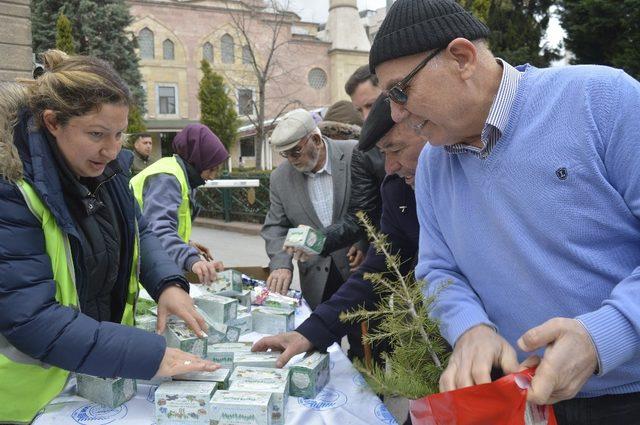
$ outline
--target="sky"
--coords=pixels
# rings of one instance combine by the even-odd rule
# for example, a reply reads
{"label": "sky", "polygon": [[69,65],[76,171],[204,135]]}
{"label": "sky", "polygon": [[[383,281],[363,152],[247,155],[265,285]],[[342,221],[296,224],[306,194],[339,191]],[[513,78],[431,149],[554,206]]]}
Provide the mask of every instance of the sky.
{"label": "sky", "polygon": [[[291,10],[301,16],[302,20],[310,22],[325,23],[328,15],[329,0],[284,0],[284,2],[288,1]],[[556,17],[551,17],[546,40],[550,45],[555,46],[562,40],[564,33]],[[373,10],[386,6],[386,0],[357,0],[358,7],[361,11],[368,9]]]}
{"label": "sky", "polygon": [[[303,20],[311,22],[325,23],[327,18],[329,5],[329,0],[289,0],[290,9],[300,15]],[[386,5],[386,0],[357,0],[358,6],[360,10],[372,9],[373,10]]]}

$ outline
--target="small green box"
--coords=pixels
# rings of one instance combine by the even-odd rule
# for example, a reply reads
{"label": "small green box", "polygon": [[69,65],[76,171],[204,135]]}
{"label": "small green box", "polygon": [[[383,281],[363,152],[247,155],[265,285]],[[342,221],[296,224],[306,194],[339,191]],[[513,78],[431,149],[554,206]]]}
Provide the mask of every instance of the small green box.
{"label": "small green box", "polygon": [[219,389],[227,389],[229,385],[229,381],[231,374],[231,369],[221,368],[215,371],[211,372],[203,371],[192,372],[173,376],[174,380],[179,381],[195,381],[216,382]]}
{"label": "small green box", "polygon": [[226,342],[237,342],[241,334],[241,328],[238,326],[213,322],[209,322],[208,337],[207,339],[209,344],[221,343]]}
{"label": "small green box", "polygon": [[171,322],[167,324],[164,335],[167,342],[167,346],[180,349],[181,350],[198,356],[203,358],[206,357],[207,351],[207,338],[200,338],[187,326],[185,322]]}
{"label": "small green box", "polygon": [[290,366],[291,373],[290,378],[290,395],[307,398],[315,398],[328,382],[330,378],[330,366],[329,354],[317,352],[314,352],[307,355],[300,361]]}
{"label": "small green box", "polygon": [[241,366],[256,367],[275,368],[277,359],[281,354],[281,352],[270,351],[268,352],[239,352],[234,355],[234,368]]}
{"label": "small green box", "polygon": [[250,342],[229,342],[225,343],[208,344],[207,353],[207,359],[219,364],[223,367],[233,369],[234,365],[234,360],[235,354],[240,352],[245,353],[249,353],[253,344]]}
{"label": "small green box", "polygon": [[118,378],[103,378],[82,374],[76,374],[77,382],[77,391],[78,395],[96,403],[112,408],[118,407],[128,401],[136,394],[137,388],[136,381],[132,379]]}
{"label": "small green box", "polygon": [[210,425],[272,425],[273,407],[272,395],[269,393],[262,393],[235,391],[226,391],[222,390],[216,392],[211,399],[209,404],[210,420]]}
{"label": "small green box", "polygon": [[299,304],[297,299],[281,295],[276,293],[270,292],[267,296],[263,303],[263,306],[275,309],[280,309],[289,312],[295,312],[295,310]]}
{"label": "small green box", "polygon": [[238,302],[236,299],[205,292],[201,295],[194,297],[195,304],[214,322],[221,323],[226,323],[228,320],[237,318],[237,312]]}
{"label": "small green box", "polygon": [[274,335],[294,330],[295,326],[295,317],[294,312],[266,307],[257,307],[252,309],[253,330],[256,332],[265,334]]}
{"label": "small green box", "polygon": [[172,381],[160,385],[155,392],[155,405],[156,421],[157,425],[195,424],[200,425],[209,425],[209,415],[208,404],[217,387],[217,382],[196,382]]}
{"label": "small green box", "polygon": [[217,280],[208,285],[203,285],[203,288],[212,293],[228,296],[242,294],[243,288],[242,273],[232,269],[228,269],[217,273]]}
{"label": "small green box", "polygon": [[244,335],[253,331],[252,322],[253,322],[251,313],[247,312],[239,313],[236,319],[232,319],[226,323],[230,326],[238,327],[240,331],[240,335]]}
{"label": "small green box", "polygon": [[275,425],[284,425],[285,421],[286,406],[289,395],[289,384],[288,371],[282,371],[282,369],[275,369],[259,371],[257,370],[267,368],[238,368],[234,370],[229,388],[230,391],[243,391],[271,393],[273,397],[272,423]]}
{"label": "small green box", "polygon": [[289,228],[284,244],[285,247],[292,247],[297,248],[311,255],[319,255],[322,251],[325,241],[325,236],[321,233],[308,226]]}
{"label": "small green box", "polygon": [[251,290],[246,289],[243,289],[241,293],[241,294],[232,295],[230,296],[238,300],[240,306],[242,306],[246,307],[250,309],[251,303]]}

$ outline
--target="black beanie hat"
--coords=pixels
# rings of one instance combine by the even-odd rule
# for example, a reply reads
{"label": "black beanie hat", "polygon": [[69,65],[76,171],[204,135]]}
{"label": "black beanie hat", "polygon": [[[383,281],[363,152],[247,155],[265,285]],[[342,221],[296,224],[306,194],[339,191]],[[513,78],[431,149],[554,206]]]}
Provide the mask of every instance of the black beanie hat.
{"label": "black beanie hat", "polygon": [[358,144],[358,149],[365,152],[372,148],[395,124],[391,116],[391,111],[388,99],[384,94],[381,94],[374,103],[362,127]]}
{"label": "black beanie hat", "polygon": [[369,63],[371,73],[375,73],[375,67],[385,61],[445,47],[453,40],[460,37],[472,40],[489,37],[489,30],[487,26],[453,0],[397,0],[390,9],[381,25],[370,50]]}

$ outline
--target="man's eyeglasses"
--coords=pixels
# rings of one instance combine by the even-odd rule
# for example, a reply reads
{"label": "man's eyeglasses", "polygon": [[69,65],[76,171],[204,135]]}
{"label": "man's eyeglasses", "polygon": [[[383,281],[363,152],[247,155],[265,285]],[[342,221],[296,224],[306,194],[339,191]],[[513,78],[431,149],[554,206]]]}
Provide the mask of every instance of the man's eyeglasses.
{"label": "man's eyeglasses", "polygon": [[395,84],[392,88],[388,90],[388,99],[399,105],[405,105],[408,100],[408,96],[405,90],[408,86],[410,82],[421,69],[425,67],[427,63],[444,49],[438,49],[429,55],[422,61],[406,76],[402,80]]}
{"label": "man's eyeglasses", "polygon": [[279,155],[283,157],[284,158],[292,157],[293,158],[298,158],[302,153],[303,149],[310,137],[310,135],[307,135],[296,147],[283,151],[279,152]]}

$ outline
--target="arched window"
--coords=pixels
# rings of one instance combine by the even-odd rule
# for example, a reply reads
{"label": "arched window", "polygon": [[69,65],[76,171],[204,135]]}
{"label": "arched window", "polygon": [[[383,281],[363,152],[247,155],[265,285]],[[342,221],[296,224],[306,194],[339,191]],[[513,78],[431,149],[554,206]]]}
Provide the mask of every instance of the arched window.
{"label": "arched window", "polygon": [[221,37],[221,57],[223,63],[234,63],[235,59],[234,48],[235,50],[234,42],[233,38],[228,34],[226,34]]}
{"label": "arched window", "polygon": [[244,45],[242,49],[242,58],[243,64],[252,64],[253,61],[252,56],[251,48],[247,45]]}
{"label": "arched window", "polygon": [[214,61],[214,53],[213,46],[210,42],[206,42],[203,46],[203,59],[207,61],[212,62]]}
{"label": "arched window", "polygon": [[315,89],[321,89],[325,87],[327,83],[327,75],[325,71],[320,68],[314,68],[309,71],[308,78],[309,85]]}
{"label": "arched window", "polygon": [[171,40],[167,39],[163,42],[163,59],[168,60],[174,60],[175,56],[174,51],[174,44]]}
{"label": "arched window", "polygon": [[154,33],[148,28],[146,27],[139,31],[138,38],[138,43],[140,50],[140,55],[142,59],[152,59],[155,57],[154,52]]}

